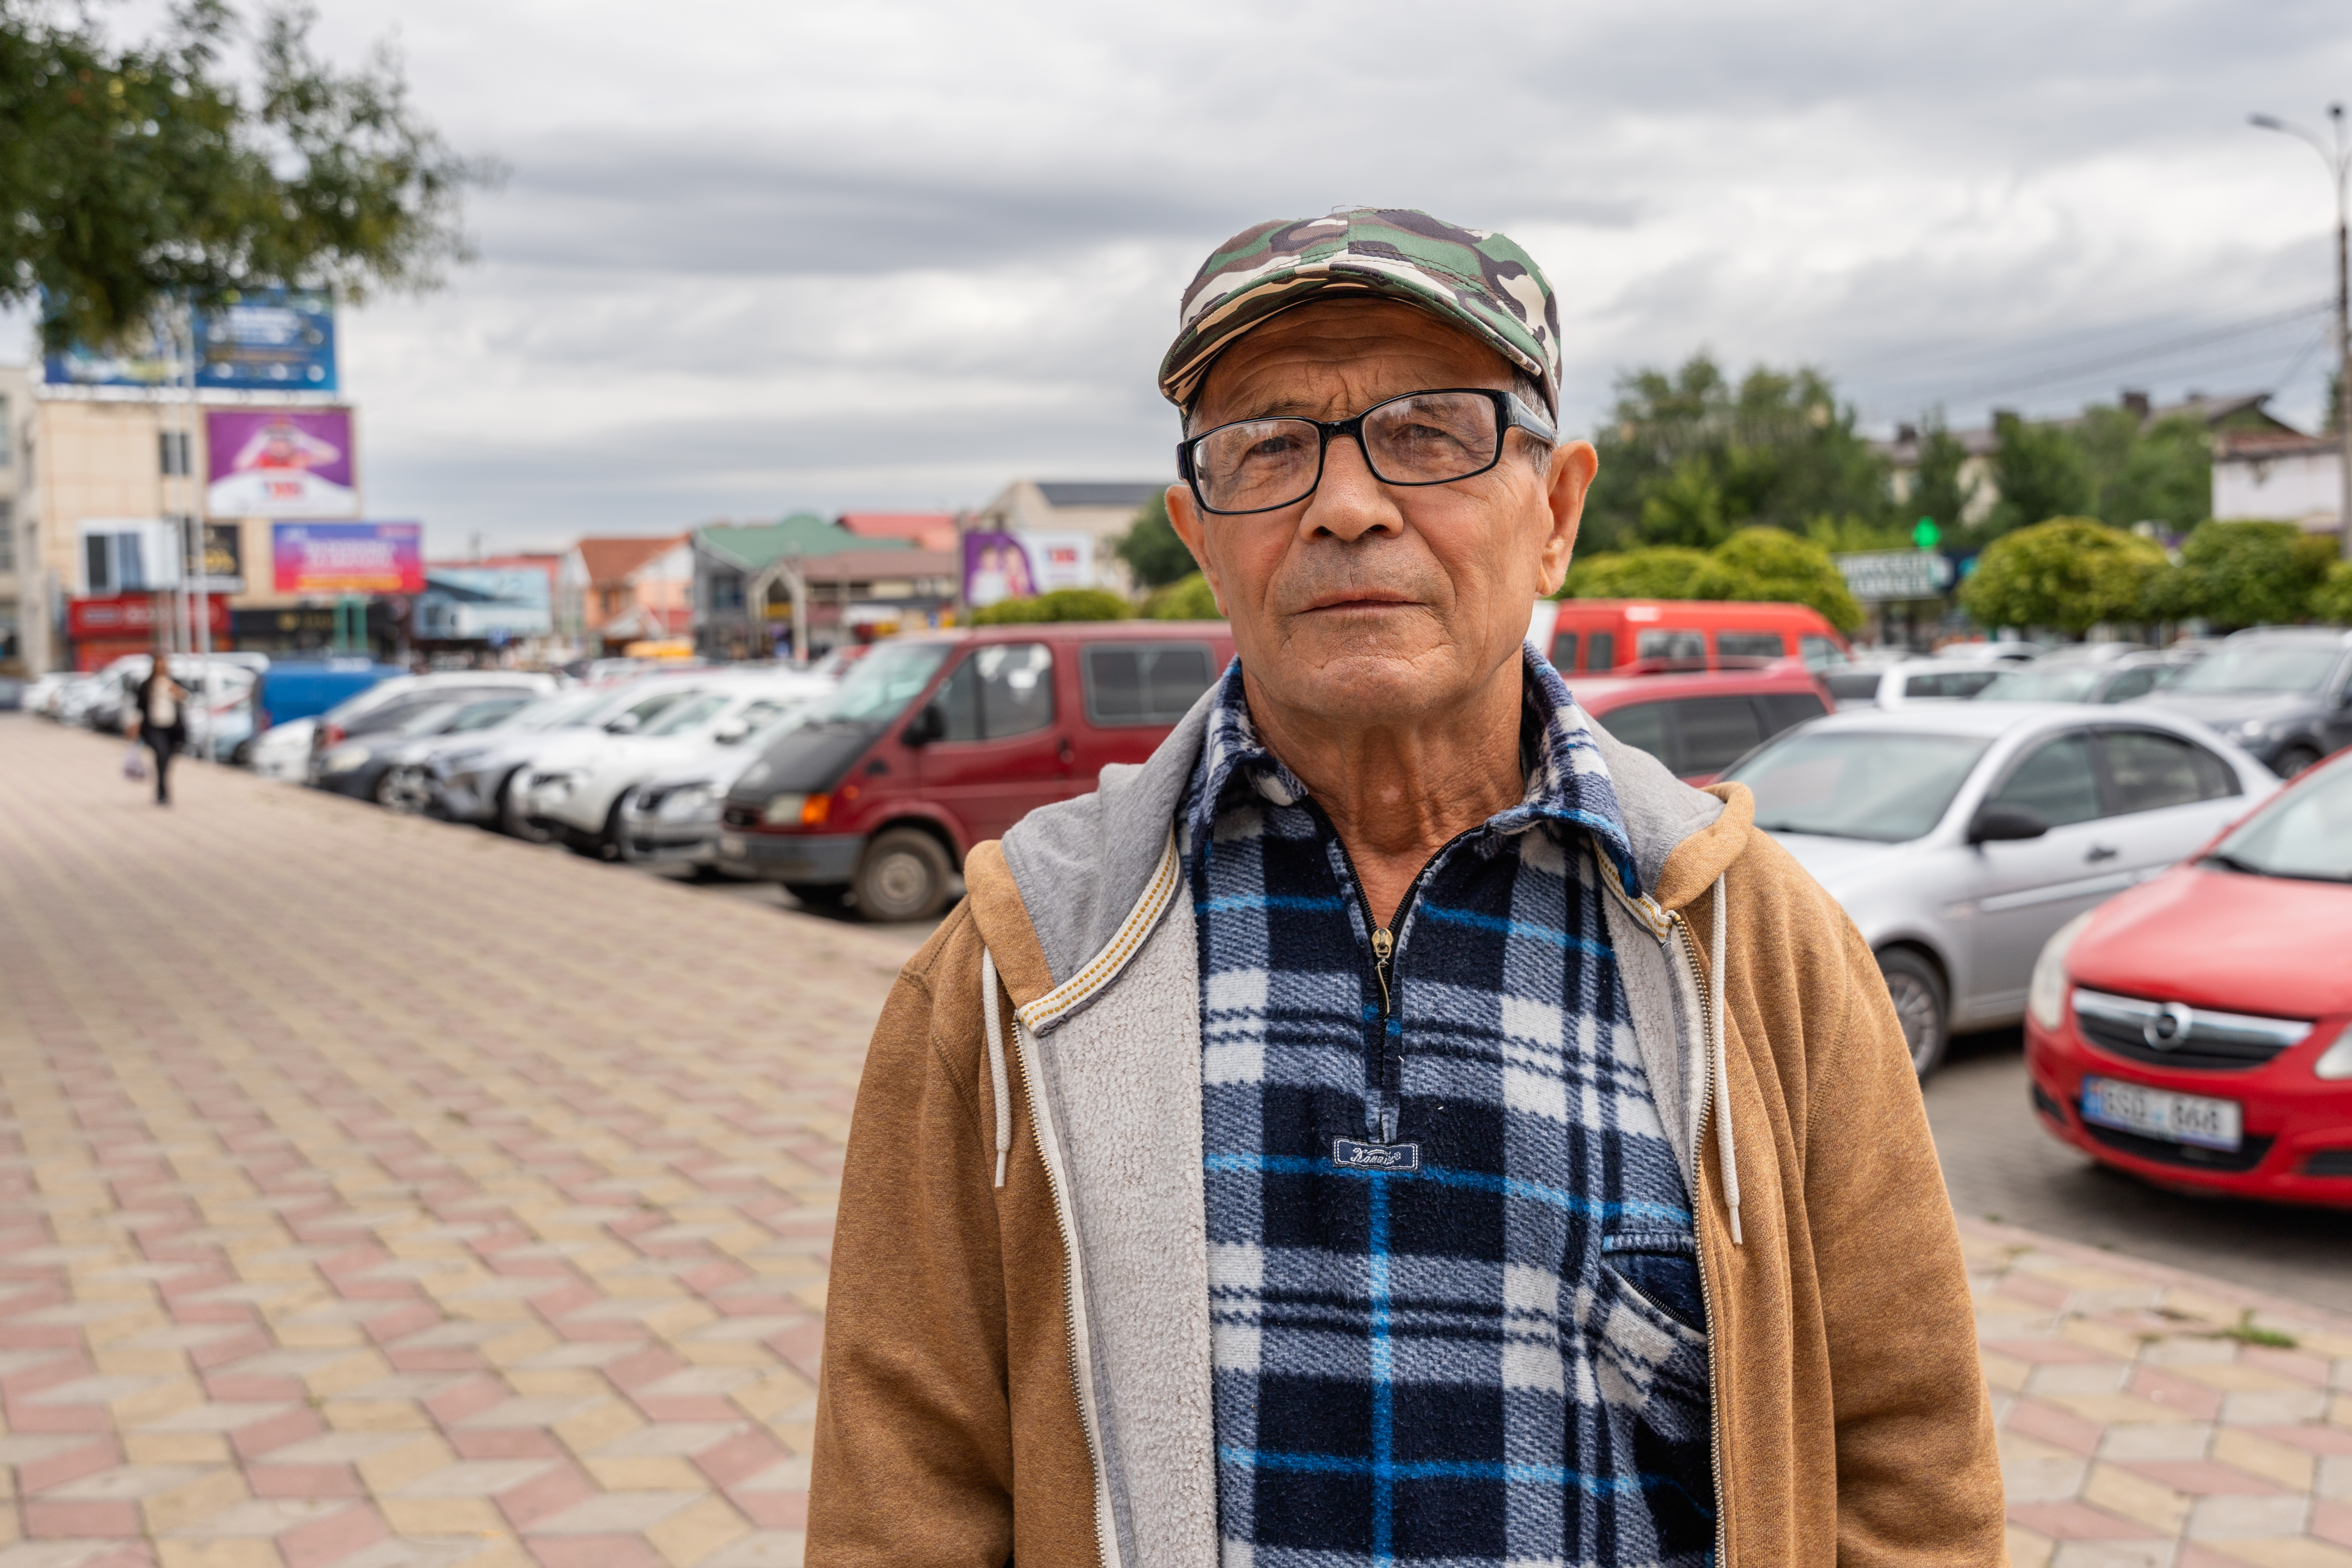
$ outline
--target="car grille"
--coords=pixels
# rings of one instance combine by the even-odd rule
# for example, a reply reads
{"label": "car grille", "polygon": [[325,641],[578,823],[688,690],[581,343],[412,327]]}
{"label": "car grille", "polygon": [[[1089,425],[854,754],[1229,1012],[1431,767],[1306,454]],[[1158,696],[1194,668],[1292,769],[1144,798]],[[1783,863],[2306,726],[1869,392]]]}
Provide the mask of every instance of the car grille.
{"label": "car grille", "polygon": [[2141,1159],[2178,1166],[2225,1173],[2244,1173],[2258,1166],[2274,1143],[2273,1137],[2248,1135],[2237,1151],[2224,1151],[2160,1140],[2084,1122],[2083,1129],[2100,1143]]}
{"label": "car grille", "polygon": [[730,827],[754,827],[759,826],[759,809],[755,805],[729,803],[723,807],[721,820],[725,826]]}
{"label": "car grille", "polygon": [[2352,1147],[2318,1150],[2306,1157],[2303,1167],[2305,1173],[2326,1176],[2352,1176]]}
{"label": "car grille", "polygon": [[2309,1033],[2310,1021],[2223,1013],[2077,988],[2073,995],[2076,1021],[2084,1039],[2103,1051],[2134,1061],[2186,1069],[2246,1070],[2269,1061]]}

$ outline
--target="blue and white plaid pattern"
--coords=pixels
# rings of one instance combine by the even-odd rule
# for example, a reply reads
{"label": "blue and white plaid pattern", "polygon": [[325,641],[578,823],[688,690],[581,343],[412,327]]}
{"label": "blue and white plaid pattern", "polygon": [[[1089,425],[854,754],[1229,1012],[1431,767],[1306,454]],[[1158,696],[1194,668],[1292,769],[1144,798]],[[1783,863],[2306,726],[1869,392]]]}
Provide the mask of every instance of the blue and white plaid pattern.
{"label": "blue and white plaid pattern", "polygon": [[[1384,1013],[1362,907],[1341,845],[1303,785],[1256,741],[1236,666],[1227,672],[1180,827],[1198,917],[1202,995],[1204,1128],[1220,1530],[1227,1568],[1701,1564],[1713,1552],[1708,1375],[1690,1205],[1642,1068],[1607,934],[1595,851],[1611,856],[1629,889],[1639,887],[1616,798],[1581,714],[1550,665],[1528,649],[1525,800],[1451,845],[1430,866],[1395,934],[1391,1013]],[[1381,1141],[1383,1120],[1420,1153],[1416,1170],[1371,1173],[1333,1163],[1334,1139]]]}

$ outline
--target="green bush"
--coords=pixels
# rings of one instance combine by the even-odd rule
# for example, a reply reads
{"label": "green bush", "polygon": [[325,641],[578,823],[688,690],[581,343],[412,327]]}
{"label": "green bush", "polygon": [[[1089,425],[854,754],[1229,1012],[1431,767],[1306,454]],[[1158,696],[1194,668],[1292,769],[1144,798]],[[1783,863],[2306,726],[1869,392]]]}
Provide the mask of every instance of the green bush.
{"label": "green bush", "polygon": [[2314,601],[2336,563],[2336,542],[2326,536],[2305,534],[2292,522],[2214,520],[2197,526],[2184,543],[2179,566],[2161,574],[2151,591],[2150,608],[2158,619],[2177,620],[2198,616],[2226,628],[2296,623],[2316,613]]}
{"label": "green bush", "polygon": [[1842,630],[1854,631],[1865,618],[1823,545],[1768,525],[1741,529],[1710,551],[1669,545],[1583,557],[1571,565],[1561,596],[1574,598],[1649,598],[1791,602],[1808,605]]}
{"label": "green bush", "polygon": [[1145,617],[1166,620],[1224,619],[1213,592],[1202,574],[1195,572],[1150,595],[1142,610]]}
{"label": "green bush", "polygon": [[1708,569],[1707,552],[1681,545],[1663,545],[1579,557],[1570,567],[1560,596],[1574,598],[1647,598],[1685,599],[1697,596],[1693,591]]}
{"label": "green bush", "polygon": [[1008,599],[971,612],[970,621],[973,625],[986,625],[1118,620],[1131,617],[1133,611],[1128,601],[1111,591],[1094,588],[1069,588],[1031,597]]}
{"label": "green bush", "polygon": [[2316,618],[2339,624],[2352,624],[2352,563],[2339,560],[2329,566],[2325,580],[2311,596],[2311,611]]}
{"label": "green bush", "polygon": [[1985,549],[1959,595],[1962,606],[1980,624],[1989,627],[2050,628],[2078,637],[2101,622],[2135,623],[2144,619],[2157,581],[2167,566],[2163,552],[2152,542],[2086,518],[2059,518],[2004,533]]}

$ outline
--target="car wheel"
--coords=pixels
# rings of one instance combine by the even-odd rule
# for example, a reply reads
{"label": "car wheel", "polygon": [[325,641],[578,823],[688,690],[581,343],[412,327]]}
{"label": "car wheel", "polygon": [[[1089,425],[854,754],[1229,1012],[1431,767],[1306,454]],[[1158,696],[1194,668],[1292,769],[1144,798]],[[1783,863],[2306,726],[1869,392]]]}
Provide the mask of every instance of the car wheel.
{"label": "car wheel", "polygon": [[2271,764],[2273,770],[2281,778],[2292,778],[2314,765],[2321,760],[2320,753],[2313,747],[2299,743],[2284,748]]}
{"label": "car wheel", "polygon": [[1948,1040],[1948,1006],[1945,980],[1933,963],[1918,952],[1905,948],[1890,948],[1875,954],[1896,1013],[1916,1076],[1923,1081],[1941,1064]]}
{"label": "car wheel", "polygon": [[378,782],[374,793],[378,804],[394,812],[405,815],[422,815],[430,804],[430,796],[419,769],[396,767],[388,770]]}
{"label": "car wheel", "polygon": [[524,814],[523,803],[518,796],[517,787],[524,770],[518,768],[509,773],[499,787],[499,821],[504,831],[511,836],[530,843],[544,844],[552,840],[553,833],[531,823]]}
{"label": "car wheel", "polygon": [[936,839],[919,829],[899,828],[880,835],[867,847],[854,884],[858,912],[868,921],[896,921],[925,919],[936,914],[946,900],[950,873],[948,857]]}

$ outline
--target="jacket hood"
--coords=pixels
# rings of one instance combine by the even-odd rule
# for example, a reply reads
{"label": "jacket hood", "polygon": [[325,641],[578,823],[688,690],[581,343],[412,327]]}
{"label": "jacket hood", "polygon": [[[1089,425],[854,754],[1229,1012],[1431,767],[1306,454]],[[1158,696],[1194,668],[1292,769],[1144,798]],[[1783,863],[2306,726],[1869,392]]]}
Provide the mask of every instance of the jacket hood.
{"label": "jacket hood", "polygon": [[[1173,860],[1172,836],[1176,813],[1200,756],[1218,688],[1213,683],[1145,763],[1106,766],[1096,792],[1029,812],[997,843],[975,847],[964,872],[974,919],[1017,1009],[1024,1007],[1140,939],[1135,917],[1156,918]],[[1683,784],[1653,756],[1618,742],[1587,715],[1588,723],[1614,786],[1644,889],[1665,911],[1679,910],[1714,883],[1744,847],[1754,814],[1746,786],[1722,784],[1702,791]]]}

